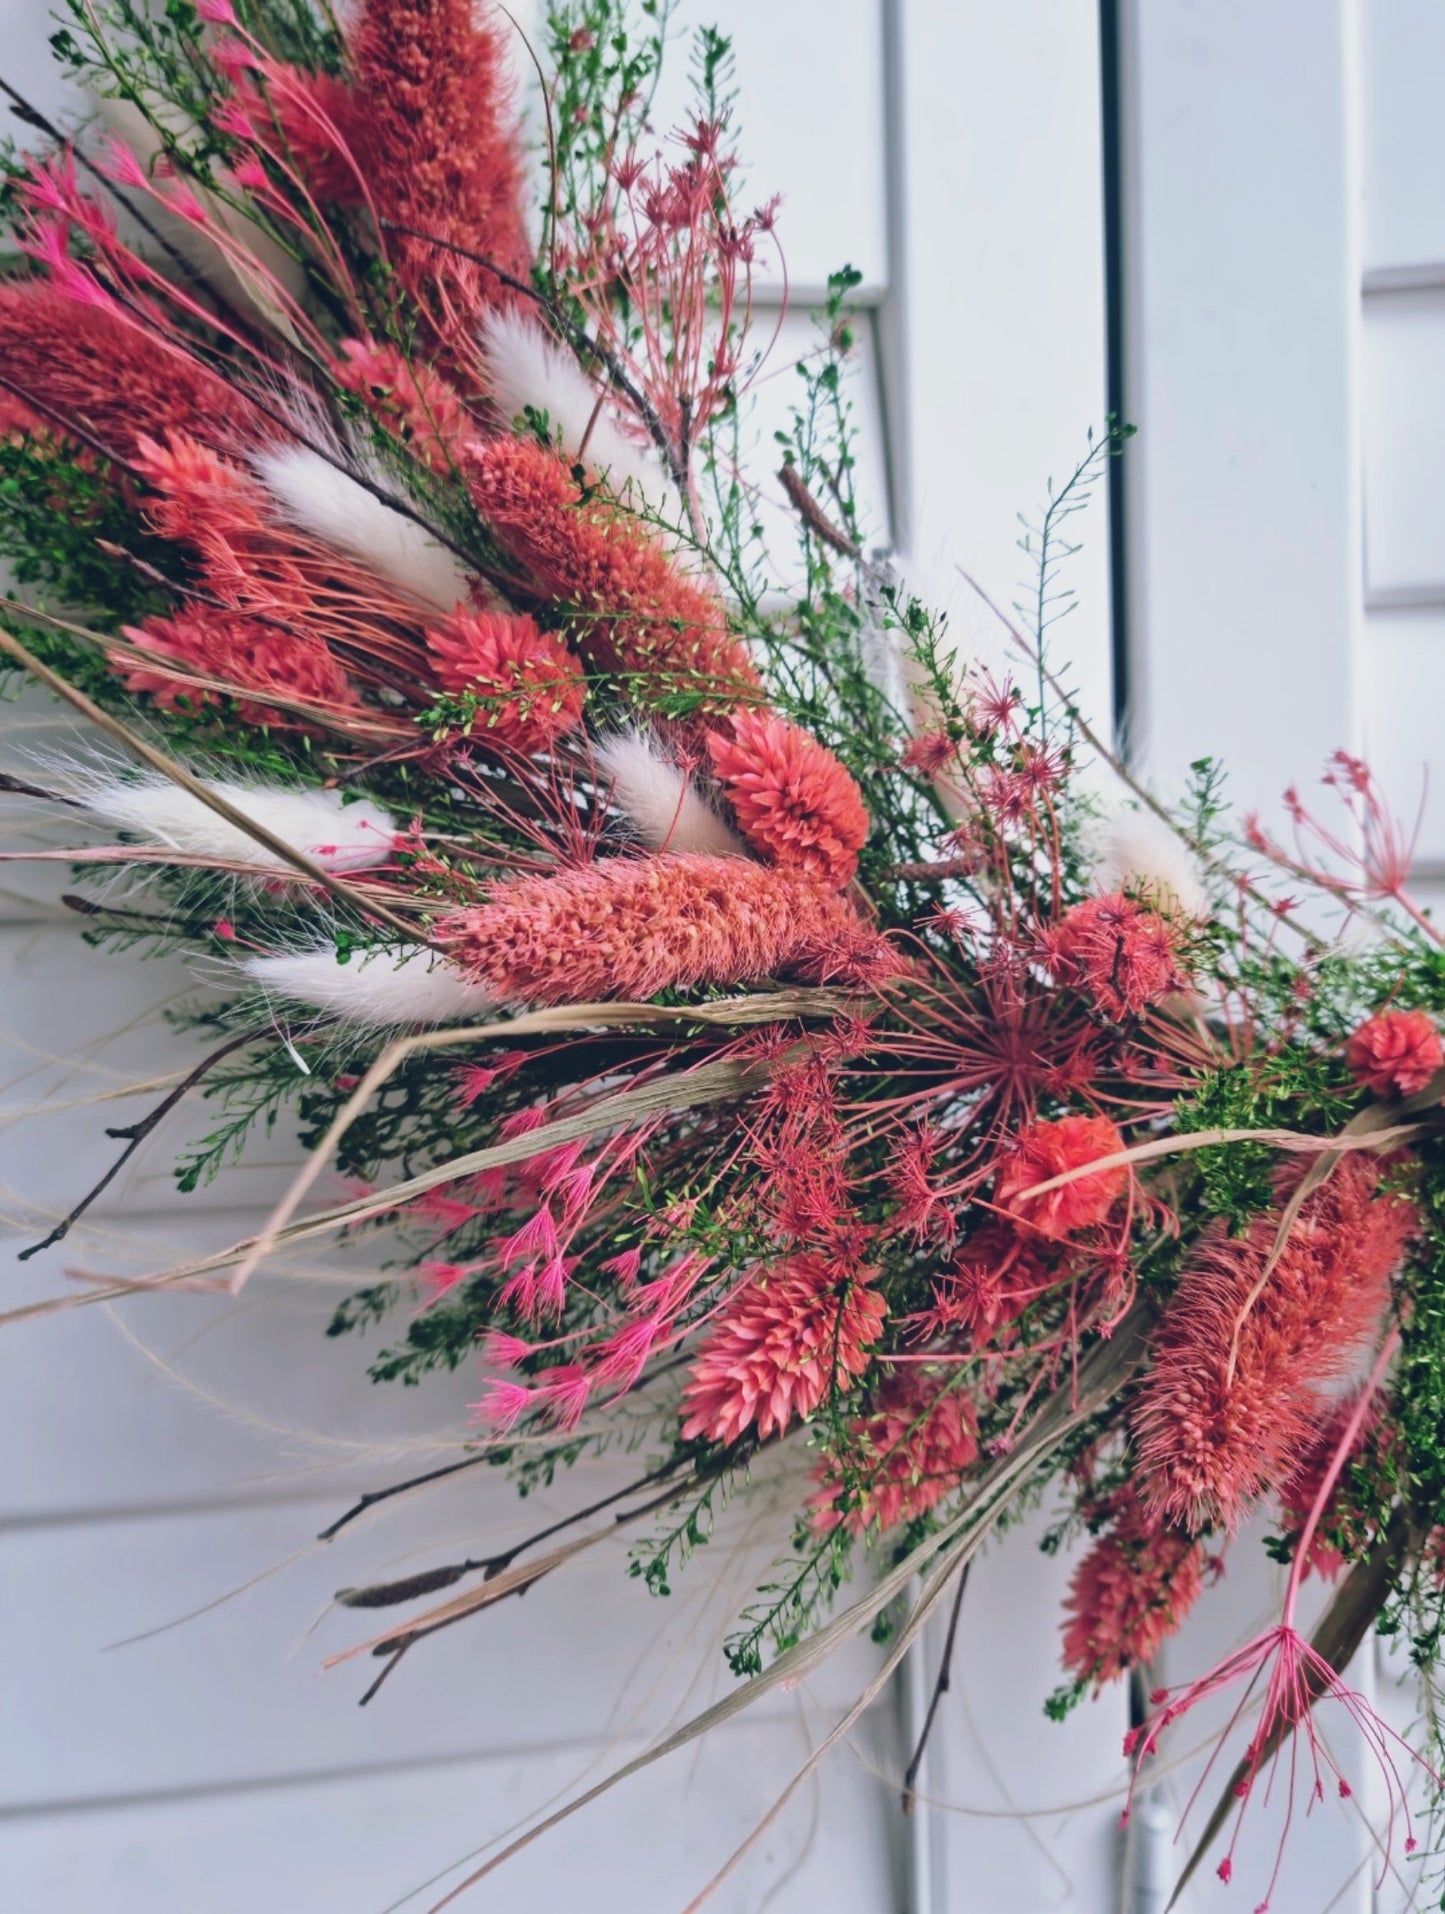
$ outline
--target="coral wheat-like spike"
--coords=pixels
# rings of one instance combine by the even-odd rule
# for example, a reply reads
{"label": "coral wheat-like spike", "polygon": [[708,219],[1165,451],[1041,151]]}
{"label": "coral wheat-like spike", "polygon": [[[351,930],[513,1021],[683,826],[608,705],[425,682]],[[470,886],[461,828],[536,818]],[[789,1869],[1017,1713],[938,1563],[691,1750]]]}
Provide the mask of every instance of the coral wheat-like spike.
{"label": "coral wheat-like spike", "polygon": [[732,719],[726,733],[710,732],[706,740],[713,767],[749,842],[761,853],[781,865],[802,869],[839,889],[847,885],[856,870],[858,853],[868,837],[870,821],[857,783],[833,754],[799,727],[782,718],[760,711],[743,711]]}
{"label": "coral wheat-like spike", "polygon": [[521,878],[498,885],[485,903],[441,922],[437,933],[456,965],[500,1003],[560,1004],[610,998],[649,998],[664,989],[738,983],[783,974],[811,982],[879,979],[898,968],[889,945],[833,892],[807,878],[734,858],[664,853],[648,857],[618,857],[553,875]]}
{"label": "coral wheat-like spike", "polygon": [[438,683],[449,693],[474,697],[478,708],[469,735],[518,751],[538,751],[576,728],[581,721],[586,687],[578,664],[555,634],[542,631],[531,617],[504,613],[459,614],[427,633],[428,652]]}
{"label": "coral wheat-like spike", "polygon": [[1162,1641],[1176,1633],[1204,1587],[1206,1556],[1202,1542],[1154,1520],[1135,1508],[1123,1510],[1075,1566],[1066,1603],[1062,1657],[1066,1670],[1080,1683],[1092,1683],[1096,1691],[1131,1667],[1151,1663]]}
{"label": "coral wheat-like spike", "polygon": [[812,1415],[832,1390],[847,1390],[867,1366],[869,1349],[878,1339],[886,1314],[886,1303],[863,1273],[849,1274],[821,1255],[803,1254],[785,1261],[777,1269],[748,1278],[719,1315],[693,1363],[684,1395],[684,1440],[702,1435],[715,1442],[734,1442],[751,1427],[762,1439]]}
{"label": "coral wheat-like spike", "polygon": [[683,694],[701,710],[718,712],[761,697],[761,683],[744,645],[729,632],[723,602],[705,586],[683,576],[661,540],[625,508],[598,497],[586,498],[567,464],[547,447],[533,441],[503,437],[479,450],[470,469],[471,489],[484,519],[538,587],[567,606],[578,649],[595,667],[621,675],[636,702],[645,704],[667,694]]}
{"label": "coral wheat-like spike", "polygon": [[1381,1168],[1356,1156],[1340,1162],[1328,1182],[1305,1203],[1272,1270],[1260,1285],[1278,1231],[1278,1214],[1266,1211],[1240,1239],[1215,1228],[1207,1235],[1185,1272],[1156,1337],[1153,1367],[1142,1387],[1133,1420],[1146,1495],[1164,1519],[1193,1528],[1213,1520],[1233,1524],[1253,1499],[1282,1482],[1310,1442],[1332,1383],[1348,1372],[1379,1326],[1392,1276],[1419,1221],[1413,1206],[1399,1195],[1377,1193]]}
{"label": "coral wheat-like spike", "polygon": [[120,312],[78,302],[47,283],[31,280],[0,285],[0,373],[34,403],[49,426],[60,430],[67,421],[91,434],[120,458],[130,459],[142,437],[180,430],[216,447],[255,443],[273,429],[237,387]]}
{"label": "coral wheat-like spike", "polygon": [[[475,0],[365,0],[347,35],[352,78],[339,127],[351,144],[381,217],[399,228],[383,235],[401,282],[449,348],[465,359],[473,357],[472,333],[485,310],[514,296],[497,273],[525,281],[531,261],[521,202],[521,158],[501,38],[505,24],[490,7],[480,9]],[[346,174],[337,167],[331,180],[346,191]]]}

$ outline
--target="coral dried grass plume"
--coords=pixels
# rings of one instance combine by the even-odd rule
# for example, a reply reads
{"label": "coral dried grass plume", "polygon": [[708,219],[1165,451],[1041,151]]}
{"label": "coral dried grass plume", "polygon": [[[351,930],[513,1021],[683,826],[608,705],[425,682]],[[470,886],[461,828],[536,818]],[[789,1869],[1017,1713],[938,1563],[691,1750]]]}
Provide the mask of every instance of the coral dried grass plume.
{"label": "coral dried grass plume", "polygon": [[741,711],[732,718],[726,731],[709,732],[706,742],[714,770],[748,841],[762,854],[783,865],[806,871],[837,888],[845,887],[856,870],[858,853],[868,837],[870,822],[857,782],[827,748],[787,719],[761,711]]}
{"label": "coral dried grass plume", "polygon": [[802,1254],[748,1278],[720,1314],[694,1360],[684,1394],[683,1438],[732,1443],[751,1429],[764,1439],[813,1414],[832,1391],[848,1389],[868,1365],[868,1352],[881,1333],[887,1304],[863,1272],[849,1274],[823,1255]]}
{"label": "coral dried grass plume", "polygon": [[663,853],[647,857],[614,857],[582,868],[499,883],[486,902],[442,922],[438,935],[455,963],[501,1003],[557,1004],[611,998],[650,998],[663,989],[746,982],[781,974],[813,983],[838,979],[872,981],[898,969],[891,947],[835,893],[805,877],[729,857]]}
{"label": "coral dried grass plume", "polygon": [[1203,1543],[1152,1518],[1137,1508],[1125,1508],[1076,1565],[1065,1605],[1062,1656],[1065,1667],[1077,1682],[1093,1684],[1095,1692],[1133,1666],[1150,1664],[1162,1642],[1176,1633],[1203,1589],[1207,1564]]}
{"label": "coral dried grass plume", "polygon": [[1244,1237],[1231,1238],[1221,1224],[1212,1227],[1188,1264],[1157,1334],[1153,1366],[1141,1389],[1133,1420],[1144,1492],[1152,1509],[1168,1521],[1195,1529],[1211,1521],[1234,1525],[1256,1497],[1281,1484],[1308,1448],[1332,1385],[1351,1372],[1362,1350],[1377,1333],[1388,1300],[1390,1280],[1418,1226],[1417,1213],[1403,1196],[1379,1192],[1381,1167],[1355,1156],[1341,1161],[1323,1187],[1305,1202],[1271,1271],[1264,1274],[1278,1231],[1279,1215],[1271,1210],[1256,1217]]}
{"label": "coral dried grass plume", "polygon": [[635,702],[645,705],[666,694],[684,694],[701,711],[718,712],[761,697],[761,682],[743,643],[730,633],[723,602],[707,587],[682,575],[661,539],[627,509],[598,496],[586,497],[567,464],[542,443],[501,437],[479,450],[470,467],[471,490],[484,519],[538,588],[567,607],[577,649],[596,668],[619,675]]}

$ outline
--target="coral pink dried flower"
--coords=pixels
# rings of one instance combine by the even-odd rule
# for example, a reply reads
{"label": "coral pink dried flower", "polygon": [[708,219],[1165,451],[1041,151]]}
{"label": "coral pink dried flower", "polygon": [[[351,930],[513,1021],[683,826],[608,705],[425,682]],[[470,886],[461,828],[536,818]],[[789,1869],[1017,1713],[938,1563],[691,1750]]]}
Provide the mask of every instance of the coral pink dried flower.
{"label": "coral pink dried flower", "polygon": [[439,372],[419,360],[408,360],[394,345],[368,340],[348,339],[341,342],[342,357],[332,366],[338,384],[356,394],[394,435],[406,442],[436,475],[447,478],[458,469],[472,437],[472,426],[458,393]]}
{"label": "coral pink dried flower", "polygon": [[650,998],[664,988],[745,982],[783,973],[815,983],[837,977],[873,978],[897,968],[889,946],[839,896],[805,877],[727,857],[661,853],[651,857],[614,857],[583,868],[500,883],[485,903],[441,922],[437,932],[453,960],[500,1003],[567,1003],[609,998]]}
{"label": "coral pink dried flower", "polygon": [[1153,1367],[1143,1384],[1133,1419],[1143,1482],[1150,1504],[1166,1520],[1195,1529],[1207,1522],[1234,1523],[1253,1498],[1282,1482],[1308,1446],[1330,1385],[1348,1371],[1379,1325],[1394,1270],[1418,1224],[1417,1212],[1402,1196],[1376,1194],[1381,1168],[1356,1156],[1343,1160],[1320,1190],[1306,1202],[1273,1269],[1259,1287],[1279,1226],[1276,1212],[1259,1215],[1243,1238],[1231,1238],[1220,1225],[1205,1237],[1188,1266],[1156,1336]]}
{"label": "coral pink dried flower", "polygon": [[864,1272],[851,1276],[820,1255],[802,1254],[745,1280],[716,1320],[693,1362],[684,1397],[683,1438],[733,1443],[752,1427],[761,1439],[785,1430],[795,1419],[810,1417],[833,1390],[847,1390],[868,1365],[868,1353],[881,1333],[887,1306]]}
{"label": "coral pink dried flower", "polygon": [[1346,1045],[1346,1061],[1357,1082],[1377,1096],[1411,1096],[1424,1089],[1445,1060],[1445,1049],[1432,1019],[1422,1010],[1386,1011],[1368,1019],[1353,1034]]}
{"label": "coral pink dried flower", "polygon": [[[182,674],[189,674],[259,696],[239,699],[236,712],[247,724],[309,730],[307,714],[265,701],[266,695],[316,708],[317,718],[358,710],[358,700],[344,672],[324,646],[245,618],[199,610],[177,618],[154,617],[141,627],[124,627],[124,637],[155,659],[154,666],[117,653],[110,659],[128,691],[150,693],[166,711],[192,711],[221,702],[228,693],[193,685]],[[179,671],[166,670],[165,660],[173,660]]]}
{"label": "coral pink dried flower", "polygon": [[1001,1162],[994,1190],[994,1204],[1046,1238],[1062,1239],[1103,1222],[1129,1184],[1128,1166],[1120,1164],[1080,1177],[1034,1197],[1026,1193],[1034,1186],[1122,1152],[1127,1146],[1114,1124],[1103,1117],[1070,1116],[1055,1121],[1034,1123],[1017,1138],[1011,1151]]}
{"label": "coral pink dried flower", "polygon": [[[850,1424],[851,1443],[846,1457],[835,1459],[818,1472],[821,1486],[810,1499],[815,1527],[820,1531],[843,1525],[859,1536],[871,1527],[883,1532],[923,1515],[952,1492],[978,1457],[977,1418],[972,1404],[957,1385],[912,1366],[908,1374],[887,1384],[878,1410]],[[868,1486],[845,1507],[837,1506],[844,1494],[843,1474],[862,1473]]]}
{"label": "coral pink dried flower", "polygon": [[802,869],[841,890],[851,879],[871,824],[857,783],[832,753],[799,727],[782,718],[760,711],[741,711],[733,717],[726,731],[709,732],[706,742],[713,767],[745,836],[754,848],[780,864]]}
{"label": "coral pink dried flower", "polygon": [[1137,1509],[1124,1510],[1075,1566],[1066,1603],[1062,1657],[1065,1667],[1078,1683],[1092,1682],[1096,1691],[1134,1665],[1150,1663],[1163,1640],[1176,1633],[1203,1588],[1206,1564],[1203,1544],[1180,1531],[1166,1527]]}
{"label": "coral pink dried flower", "polygon": [[141,436],[182,429],[212,445],[263,438],[269,428],[239,388],[136,324],[91,304],[81,305],[45,282],[31,280],[0,285],[0,358],[6,378],[30,398],[52,429],[72,421],[122,458],[131,457]]}
{"label": "coral pink dried flower", "polygon": [[469,735],[523,752],[540,750],[574,729],[581,721],[585,692],[582,671],[560,640],[523,614],[459,612],[425,634],[429,655],[438,682],[445,691],[473,696],[479,707]]}
{"label": "coral pink dried flower", "polygon": [[723,605],[710,589],[683,576],[663,544],[634,514],[599,496],[585,498],[568,465],[547,447],[534,441],[500,437],[478,452],[470,465],[471,489],[485,520],[542,591],[570,607],[577,649],[595,667],[619,675],[636,703],[646,704],[664,694],[685,694],[698,700],[700,710],[718,712],[761,695],[760,681],[743,644],[730,634]]}
{"label": "coral pink dried flower", "polygon": [[1056,980],[1089,996],[1107,1016],[1117,1021],[1167,997],[1185,984],[1177,948],[1177,929],[1159,913],[1121,894],[1090,898],[1072,907],[1041,937],[1044,957]]}

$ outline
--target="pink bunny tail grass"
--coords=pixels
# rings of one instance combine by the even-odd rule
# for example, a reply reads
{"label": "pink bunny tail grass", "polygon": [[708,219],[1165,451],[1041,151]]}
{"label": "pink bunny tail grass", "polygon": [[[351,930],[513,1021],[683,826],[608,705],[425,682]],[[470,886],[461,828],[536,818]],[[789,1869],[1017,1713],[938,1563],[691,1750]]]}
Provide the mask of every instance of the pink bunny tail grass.
{"label": "pink bunny tail grass", "polygon": [[1381,1774],[1388,1804],[1380,1883],[1388,1870],[1398,1821],[1403,1820],[1407,1855],[1417,1847],[1400,1758],[1419,1766],[1440,1786],[1433,1770],[1286,1620],[1245,1645],[1196,1682],[1152,1694],[1157,1711],[1125,1737],[1124,1751],[1135,1763],[1123,1819],[1127,1820],[1144,1761],[1157,1750],[1163,1731],[1201,1702],[1237,1685],[1241,1690],[1237,1705],[1184,1810],[1185,1819],[1203,1789],[1225,1743],[1264,1674],[1264,1700],[1232,1790],[1240,1802],[1228,1851],[1216,1869],[1221,1882],[1231,1881],[1239,1833],[1261,1769],[1270,1768],[1263,1801],[1267,1807],[1280,1772],[1280,1757],[1288,1750],[1284,1771],[1287,1791],[1283,1823],[1268,1886],[1254,1914],[1268,1914],[1295,1812],[1296,1793],[1302,1767],[1308,1783],[1307,1811],[1324,1798],[1326,1778],[1333,1778],[1337,1795],[1346,1800],[1354,1791],[1317,1728],[1314,1710],[1324,1700],[1340,1703]]}
{"label": "pink bunny tail grass", "polygon": [[487,902],[444,921],[438,929],[452,962],[500,1003],[561,1004],[609,998],[649,999],[663,989],[741,983],[782,975],[817,984],[833,980],[869,982],[897,973],[898,961],[889,944],[842,899],[814,880],[735,858],[664,853],[648,857],[619,857],[548,876],[522,878],[496,886]]}
{"label": "pink bunny tail grass", "polygon": [[1345,1160],[1302,1209],[1275,1266],[1260,1285],[1279,1225],[1277,1212],[1259,1215],[1243,1238],[1231,1238],[1218,1228],[1200,1244],[1157,1333],[1153,1368],[1143,1385],[1133,1421],[1145,1489],[1152,1506],[1165,1520],[1193,1529],[1213,1520],[1232,1525],[1256,1497],[1281,1483],[1308,1447],[1331,1383],[1348,1373],[1361,1348],[1374,1336],[1387,1301],[1390,1279],[1419,1223],[1415,1210],[1403,1197],[1376,1194],[1381,1168],[1356,1156]]}

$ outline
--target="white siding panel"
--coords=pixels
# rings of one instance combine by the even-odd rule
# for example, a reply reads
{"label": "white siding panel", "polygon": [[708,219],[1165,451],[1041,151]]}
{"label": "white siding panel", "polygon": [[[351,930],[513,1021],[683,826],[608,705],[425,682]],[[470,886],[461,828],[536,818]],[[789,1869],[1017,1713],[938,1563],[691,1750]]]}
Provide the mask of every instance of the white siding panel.
{"label": "white siding panel", "polygon": [[1364,755],[1377,774],[1394,813],[1410,827],[1422,821],[1415,855],[1420,866],[1445,866],[1445,807],[1442,803],[1440,752],[1445,700],[1445,606],[1437,609],[1425,608],[1370,612],[1366,617],[1360,687]]}
{"label": "white siding panel", "polygon": [[[44,1909],[60,1914],[253,1914],[381,1914],[464,1853],[601,1772],[575,1750],[486,1759],[198,1798],[137,1803],[0,1824],[0,1901],[15,1914]],[[754,1828],[769,1806],[771,1781],[797,1770],[810,1752],[809,1724],[794,1711],[792,1719],[734,1727],[627,1783],[556,1834],[525,1851],[461,1901],[463,1914],[626,1908],[645,1914],[682,1909]],[[869,1719],[848,1746],[833,1753],[708,1904],[709,1914],[858,1914],[904,1906],[901,1859],[890,1844],[889,1799],[875,1773],[880,1752],[892,1757],[885,1722]],[[425,1910],[455,1874],[407,1906]],[[616,1762],[636,1751],[621,1741],[607,1751]],[[489,1717],[484,1689],[475,1699],[479,1725]]]}
{"label": "white siding panel", "polygon": [[1445,520],[1440,507],[1439,475],[1445,460],[1445,290],[1422,290],[1384,294],[1367,300],[1364,345],[1366,587],[1371,602],[1428,594],[1445,602]]}
{"label": "white siding panel", "polygon": [[[6,1685],[9,1730],[0,1745],[0,1802],[9,1809],[222,1787],[380,1765],[656,1735],[735,1687],[717,1647],[768,1561],[786,1548],[788,1521],[742,1545],[736,1523],[670,1599],[655,1598],[626,1574],[628,1535],[610,1538],[528,1592],[419,1644],[366,1710],[355,1704],[381,1667],[370,1655],[321,1675],[323,1660],[407,1617],[408,1609],[334,1609],[335,1589],[499,1549],[557,1512],[547,1500],[519,1505],[507,1485],[466,1476],[414,1504],[358,1522],[327,1545],[314,1537],[338,1512],[335,1499],[15,1528],[1,1544],[5,1636],[16,1643],[46,1638],[64,1653],[23,1658]],[[851,1698],[877,1657],[863,1642],[835,1657],[810,1687],[759,1701],[763,1715]]]}
{"label": "white siding panel", "polygon": [[1436,0],[1363,0],[1360,8],[1363,86],[1364,266],[1376,270],[1445,262],[1445,115],[1441,111],[1441,83],[1445,68],[1445,11]]}

